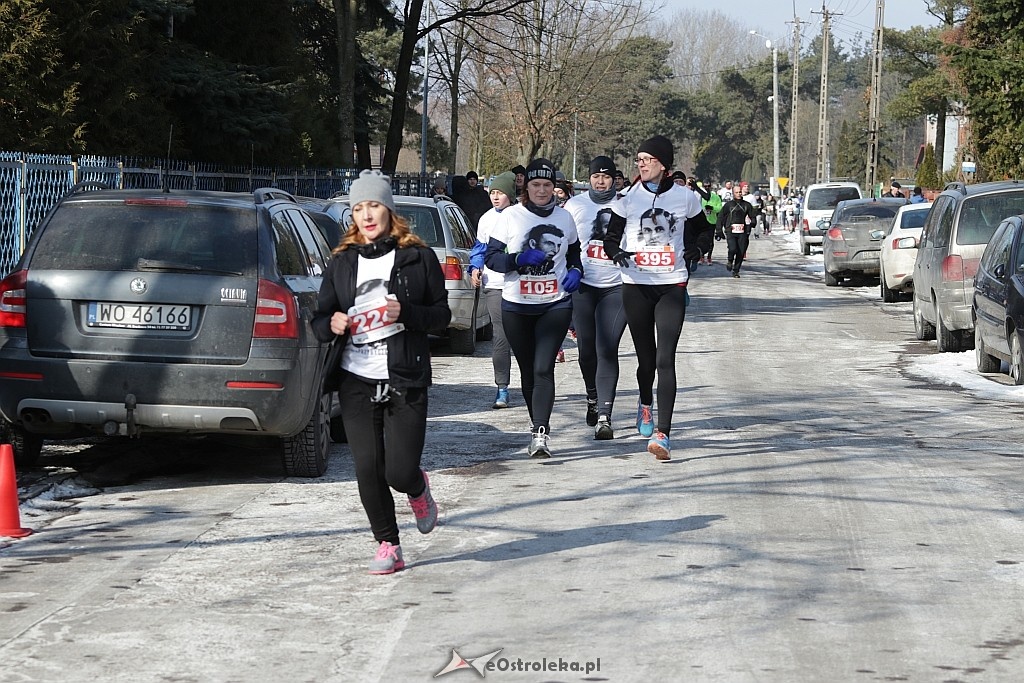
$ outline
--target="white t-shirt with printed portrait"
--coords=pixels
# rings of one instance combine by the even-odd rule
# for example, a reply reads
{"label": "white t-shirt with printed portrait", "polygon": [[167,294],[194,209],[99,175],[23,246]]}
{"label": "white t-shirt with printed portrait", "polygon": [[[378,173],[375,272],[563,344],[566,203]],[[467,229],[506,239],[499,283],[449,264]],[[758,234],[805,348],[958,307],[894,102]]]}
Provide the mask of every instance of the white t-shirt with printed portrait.
{"label": "white t-shirt with printed portrait", "polygon": [[568,199],[564,208],[571,213],[575,221],[581,245],[581,257],[584,269],[583,282],[591,286],[602,288],[612,287],[621,283],[620,269],[609,259],[604,250],[603,244],[611,214],[611,203],[597,204],[590,198],[589,193],[585,192]]}
{"label": "white t-shirt with printed portrait", "polygon": [[571,214],[562,207],[555,207],[549,216],[543,217],[532,213],[523,204],[516,204],[502,211],[498,222],[493,228],[490,236],[506,245],[509,253],[516,253],[531,249],[538,249],[545,252],[548,258],[538,266],[529,267],[525,273],[514,271],[505,273],[502,297],[507,301],[524,304],[546,304],[555,302],[570,296],[562,287],[561,282],[567,272],[566,255],[568,246],[579,240],[575,223]]}
{"label": "white t-shirt with printed portrait", "polygon": [[683,256],[684,250],[684,227],[686,219],[694,217],[702,212],[701,204],[696,194],[687,188],[675,185],[665,192],[657,195],[639,181],[632,186],[623,197],[612,202],[611,209],[627,221],[620,246],[626,251],[633,252],[633,262],[629,267],[620,270],[622,282],[632,284],[650,285],[683,283],[688,281],[688,273]]}

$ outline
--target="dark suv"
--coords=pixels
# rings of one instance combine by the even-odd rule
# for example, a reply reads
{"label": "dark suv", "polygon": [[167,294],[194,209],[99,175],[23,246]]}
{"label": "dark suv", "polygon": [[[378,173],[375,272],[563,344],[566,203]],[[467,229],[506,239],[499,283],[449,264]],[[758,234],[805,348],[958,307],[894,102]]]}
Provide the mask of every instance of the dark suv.
{"label": "dark suv", "polygon": [[0,282],[0,417],[19,464],[30,464],[38,457],[44,439],[96,434],[138,436],[151,433],[250,435],[265,438],[266,446],[279,450],[288,476],[320,476],[326,470],[332,398],[322,390],[327,347],[317,342],[309,326],[329,248],[314,223],[287,192],[264,188],[249,194],[195,191],[111,190],[82,191],[78,185],[42,221],[12,273]]}
{"label": "dark suv", "polygon": [[1007,217],[1024,213],[1024,182],[1013,180],[974,184],[950,183],[934,201],[925,222],[918,248],[913,275],[914,288],[913,311],[916,337],[921,340],[936,338],[938,352],[957,352],[974,347],[974,321],[972,311],[975,273],[986,246],[999,224]]}

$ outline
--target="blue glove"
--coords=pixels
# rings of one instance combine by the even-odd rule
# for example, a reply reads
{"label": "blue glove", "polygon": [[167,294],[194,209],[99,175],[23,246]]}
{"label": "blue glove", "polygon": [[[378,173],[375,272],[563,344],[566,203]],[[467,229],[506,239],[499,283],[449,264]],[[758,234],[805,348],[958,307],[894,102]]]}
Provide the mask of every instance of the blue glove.
{"label": "blue glove", "polygon": [[541,264],[546,260],[546,255],[543,251],[536,249],[527,249],[516,256],[515,261],[517,267],[536,266]]}
{"label": "blue glove", "polygon": [[563,290],[569,293],[573,293],[579,289],[580,284],[582,277],[581,271],[576,268],[570,268],[562,280],[561,283]]}

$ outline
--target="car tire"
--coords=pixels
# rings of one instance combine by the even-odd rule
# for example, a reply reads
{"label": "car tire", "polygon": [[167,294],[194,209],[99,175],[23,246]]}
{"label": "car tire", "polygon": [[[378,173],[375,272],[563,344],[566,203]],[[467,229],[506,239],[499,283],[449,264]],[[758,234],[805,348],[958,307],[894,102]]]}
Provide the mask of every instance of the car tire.
{"label": "car tire", "polygon": [[[315,403],[312,414],[305,427],[296,435],[281,438],[285,476],[311,478],[319,477],[326,473],[331,434],[331,421],[330,413],[332,397],[330,393],[321,391],[319,398]],[[323,378],[319,386],[323,386]]]}
{"label": "car tire", "polygon": [[811,254],[811,248],[809,244],[805,242],[801,242],[802,254],[806,256]]}
{"label": "car tire", "polygon": [[898,290],[890,289],[886,284],[884,273],[884,270],[880,270],[879,277],[881,298],[884,303],[893,303],[898,301],[900,295]]}
{"label": "car tire", "polygon": [[477,330],[476,337],[477,341],[491,341],[493,338],[493,323],[489,322],[489,323],[482,327]]}
{"label": "car tire", "polygon": [[336,443],[347,443],[347,435],[342,416],[337,416],[330,419],[330,436],[332,441]]}
{"label": "car tire", "polygon": [[825,286],[832,287],[839,286],[840,282],[836,277],[826,270],[824,272],[824,282]]}
{"label": "car tire", "polygon": [[913,318],[915,330],[915,337],[919,340],[930,340],[935,338],[936,332],[933,325],[923,318],[923,314],[915,293],[913,300]]}
{"label": "car tire", "polygon": [[982,339],[980,330],[976,323],[974,332],[976,363],[978,371],[982,373],[994,373],[999,372],[1001,365],[999,359],[988,354]]}
{"label": "car tire", "polygon": [[449,333],[450,347],[453,353],[464,355],[470,355],[474,353],[476,340],[476,332],[474,329],[462,330],[453,328],[449,328]]}
{"label": "car tire", "polygon": [[14,457],[15,468],[25,468],[34,466],[39,460],[44,441],[42,437],[28,432],[7,422],[3,422],[0,426],[0,441],[11,445]]}
{"label": "car tire", "polygon": [[1018,386],[1024,385],[1024,348],[1021,343],[1018,331],[1014,330],[1010,340],[1010,353],[1009,373],[1014,384]]}
{"label": "car tire", "polygon": [[949,330],[944,323],[936,306],[935,312],[936,324],[936,332],[937,350],[941,353],[956,353],[963,350],[962,335],[957,331]]}

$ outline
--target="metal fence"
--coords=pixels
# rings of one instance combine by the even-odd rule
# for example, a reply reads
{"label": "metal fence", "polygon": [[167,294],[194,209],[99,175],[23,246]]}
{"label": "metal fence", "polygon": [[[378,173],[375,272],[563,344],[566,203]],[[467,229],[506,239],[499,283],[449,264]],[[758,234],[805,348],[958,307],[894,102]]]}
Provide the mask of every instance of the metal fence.
{"label": "metal fence", "polygon": [[[127,157],[67,156],[0,151],[0,274],[6,276],[17,262],[35,228],[57,202],[76,182],[89,180],[101,182],[113,188],[124,189],[160,188],[238,192],[250,192],[261,187],[275,187],[299,196],[326,198],[340,192],[346,192],[360,171],[352,169],[283,169],[264,167],[247,169],[176,160],[158,160]],[[392,183],[395,194],[420,196],[429,194],[434,178],[414,174],[393,174]]]}

